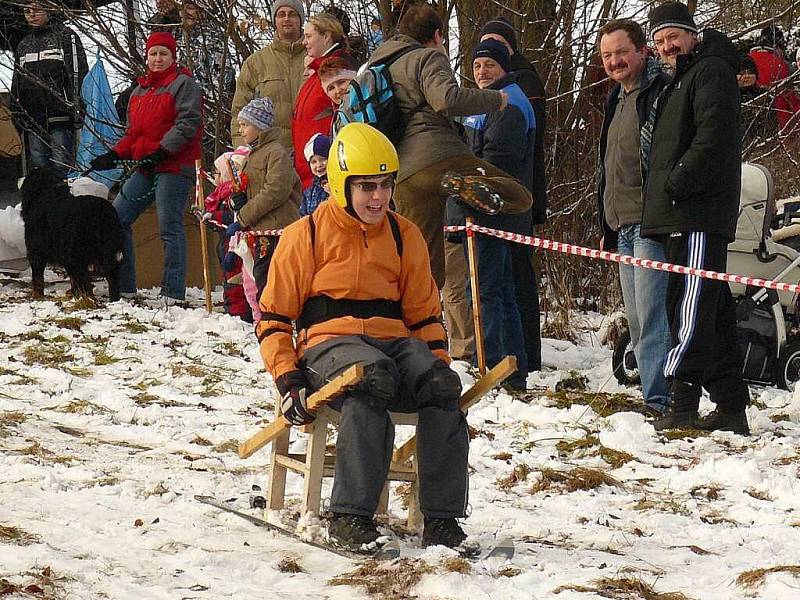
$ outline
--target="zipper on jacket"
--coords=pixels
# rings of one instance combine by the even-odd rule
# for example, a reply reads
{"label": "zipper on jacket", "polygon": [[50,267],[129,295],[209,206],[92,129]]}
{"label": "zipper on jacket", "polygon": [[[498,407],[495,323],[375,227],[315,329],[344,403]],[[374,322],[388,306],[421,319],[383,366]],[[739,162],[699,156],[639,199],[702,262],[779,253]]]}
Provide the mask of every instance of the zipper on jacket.
{"label": "zipper on jacket", "polygon": [[365,248],[368,248],[368,242],[367,233],[366,229],[363,229],[362,227],[362,232],[364,243]]}

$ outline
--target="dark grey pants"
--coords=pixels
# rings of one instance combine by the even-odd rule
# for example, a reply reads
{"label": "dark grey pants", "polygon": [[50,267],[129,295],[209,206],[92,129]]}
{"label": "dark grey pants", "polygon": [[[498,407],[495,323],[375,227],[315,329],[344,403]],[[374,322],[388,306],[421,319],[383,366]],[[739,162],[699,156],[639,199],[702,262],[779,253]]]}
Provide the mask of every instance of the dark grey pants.
{"label": "dark grey pants", "polygon": [[337,399],[329,406],[341,412],[336,451],[337,456],[330,508],[333,512],[370,516],[375,512],[389,468],[394,444],[394,427],[387,411],[418,412],[417,451],[421,511],[428,518],[461,518],[466,516],[468,485],[468,434],[465,416],[452,401],[445,407],[435,405],[430,396],[417,393],[438,360],[423,342],[414,338],[380,340],[364,336],[345,336],[323,342],[305,352],[302,363],[313,386],[319,387],[353,364],[372,365],[379,361],[391,361],[398,386],[396,395],[387,402],[356,391]]}

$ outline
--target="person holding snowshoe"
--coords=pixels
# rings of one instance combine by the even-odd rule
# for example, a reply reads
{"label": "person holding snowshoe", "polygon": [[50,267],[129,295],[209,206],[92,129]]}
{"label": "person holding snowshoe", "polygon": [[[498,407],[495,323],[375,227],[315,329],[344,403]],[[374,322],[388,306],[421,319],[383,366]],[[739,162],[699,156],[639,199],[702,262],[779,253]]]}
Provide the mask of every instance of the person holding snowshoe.
{"label": "person holding snowshoe", "polygon": [[466,517],[468,472],[468,434],[465,416],[458,408],[461,389],[459,376],[450,369],[438,290],[431,273],[426,243],[415,224],[389,210],[399,167],[397,151],[383,134],[366,124],[347,124],[332,142],[327,171],[332,196],[312,213],[287,227],[278,243],[261,302],[262,318],[256,329],[263,360],[281,395],[283,417],[298,426],[315,419],[307,409],[306,396],[355,363],[364,365],[364,381],[329,406],[341,412],[332,495],[329,535],[336,544],[355,550],[374,548],[380,535],[373,521],[392,456],[394,428],[387,411],[418,412],[419,424],[417,428],[420,500],[424,521],[423,544],[457,547],[467,538],[456,519]]}

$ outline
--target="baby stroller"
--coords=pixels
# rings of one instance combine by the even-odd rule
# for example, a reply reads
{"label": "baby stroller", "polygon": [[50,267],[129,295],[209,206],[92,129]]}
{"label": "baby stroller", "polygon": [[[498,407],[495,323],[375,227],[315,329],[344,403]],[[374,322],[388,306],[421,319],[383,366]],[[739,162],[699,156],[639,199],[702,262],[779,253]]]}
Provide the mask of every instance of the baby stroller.
{"label": "baby stroller", "polygon": [[[742,163],[742,185],[735,241],[728,246],[728,272],[745,276],[795,283],[800,282],[800,202],[784,202],[776,209],[772,176],[764,166],[747,163]],[[736,302],[737,322],[737,335],[743,358],[742,369],[744,380],[761,385],[774,385],[791,390],[800,378],[800,334],[796,294],[731,283],[730,288]],[[639,384],[639,374],[629,332],[625,328],[615,344],[612,362],[614,375],[622,385]]]}

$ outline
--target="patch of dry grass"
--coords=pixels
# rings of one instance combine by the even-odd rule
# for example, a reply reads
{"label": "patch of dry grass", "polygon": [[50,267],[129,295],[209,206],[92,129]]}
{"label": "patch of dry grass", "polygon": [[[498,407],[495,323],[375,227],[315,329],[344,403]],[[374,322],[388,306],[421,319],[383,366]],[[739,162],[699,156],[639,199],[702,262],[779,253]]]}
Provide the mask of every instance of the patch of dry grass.
{"label": "patch of dry grass", "polygon": [[36,598],[40,600],[62,600],[68,597],[64,584],[72,579],[70,577],[57,575],[47,566],[38,571],[29,571],[19,576],[23,578],[21,582],[17,583],[5,578],[0,578],[0,597],[13,596],[23,598]]}
{"label": "patch of dry grass", "polygon": [[472,569],[469,561],[461,557],[446,557],[440,563],[443,569],[448,572],[454,572],[462,574],[470,574]]}
{"label": "patch of dry grass", "polygon": [[434,568],[425,562],[415,559],[402,558],[388,563],[368,560],[349,572],[330,579],[327,584],[335,586],[345,585],[362,588],[373,598],[377,600],[410,600],[416,597],[409,591],[417,585],[424,575],[434,572]]}
{"label": "patch of dry grass", "polygon": [[583,593],[592,593],[604,598],[615,600],[692,600],[681,592],[658,592],[649,584],[639,579],[627,577],[619,578],[602,578],[594,581],[592,586],[578,585],[563,585],[553,590],[554,595],[566,591],[575,591]]}
{"label": "patch of dry grass", "polygon": [[277,565],[278,572],[294,574],[299,573],[306,573],[306,570],[299,564],[295,558],[286,556],[279,561]]}
{"label": "patch of dry grass", "polygon": [[74,414],[101,414],[109,412],[106,408],[86,400],[74,400],[64,404],[62,404],[47,408],[47,410],[51,410],[59,412]]}
{"label": "patch of dry grass", "polygon": [[608,463],[612,468],[616,469],[633,460],[634,456],[626,452],[603,446],[595,434],[587,431],[584,436],[573,440],[562,440],[556,444],[556,448],[561,455],[570,455],[577,453],[581,456],[598,456]]}
{"label": "patch of dry grass", "polygon": [[501,490],[507,492],[511,490],[516,485],[526,481],[529,475],[532,471],[532,468],[528,465],[522,463],[516,465],[508,476],[499,478],[495,481],[495,485]]}
{"label": "patch of dry grass", "polygon": [[651,498],[643,497],[632,506],[633,509],[639,511],[646,511],[651,510],[685,516],[689,516],[693,513],[688,510],[683,502],[681,502],[670,496],[668,497],[656,496]]}
{"label": "patch of dry grass", "polygon": [[218,444],[214,445],[213,450],[219,453],[238,453],[239,442],[234,439],[229,439],[225,441]]}
{"label": "patch of dry grass", "polygon": [[78,460],[76,457],[63,455],[59,455],[52,451],[42,446],[37,442],[33,442],[30,446],[21,449],[8,451],[9,453],[26,456],[30,456],[43,463],[56,464],[67,464],[72,462]]}
{"label": "patch of dry grass", "polygon": [[620,481],[602,470],[585,467],[576,467],[568,471],[560,471],[555,469],[545,468],[540,469],[540,479],[530,490],[533,494],[543,491],[550,490],[565,491],[570,493],[580,490],[592,490],[604,485],[619,488],[624,487]]}
{"label": "patch of dry grass", "polygon": [[54,320],[54,324],[58,327],[75,331],[80,331],[86,325],[86,321],[84,319],[77,317],[62,317]]}
{"label": "patch of dry grass", "polygon": [[603,392],[576,391],[568,389],[557,391],[545,391],[544,395],[548,397],[553,405],[560,409],[567,409],[576,404],[591,407],[599,416],[606,417],[619,412],[633,412],[648,415],[648,408],[644,404],[625,394],[621,393],[614,394]]}
{"label": "patch of dry grass", "polygon": [[24,546],[41,543],[41,539],[37,535],[29,533],[15,526],[0,524],[0,542],[7,544],[12,544],[20,546]]}
{"label": "patch of dry grass", "polygon": [[74,358],[69,352],[66,344],[52,343],[44,343],[26,347],[22,353],[22,362],[28,365],[40,365],[53,368],[59,368],[66,362],[72,361]]}
{"label": "patch of dry grass", "polygon": [[689,440],[700,437],[706,437],[710,435],[710,432],[696,429],[674,429],[659,432],[662,437],[670,441],[680,439],[689,439]]}
{"label": "patch of dry grass", "polygon": [[764,584],[767,575],[773,573],[788,573],[800,579],[800,565],[782,565],[768,568],[755,569],[743,572],[737,577],[736,582],[740,586],[748,588],[754,588],[759,587]]}
{"label": "patch of dry grass", "polygon": [[20,411],[4,411],[0,413],[0,438],[9,435],[10,429],[19,425],[27,420],[27,416]]}

